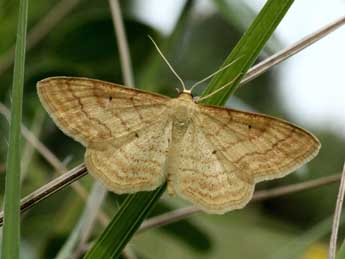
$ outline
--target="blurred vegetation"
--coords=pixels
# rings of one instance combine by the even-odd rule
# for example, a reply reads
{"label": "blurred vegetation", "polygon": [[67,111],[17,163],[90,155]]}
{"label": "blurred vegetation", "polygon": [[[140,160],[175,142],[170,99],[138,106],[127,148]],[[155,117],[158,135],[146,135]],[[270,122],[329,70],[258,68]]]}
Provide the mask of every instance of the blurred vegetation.
{"label": "blurred vegetation", "polygon": [[[279,198],[248,206],[242,210],[229,213],[223,216],[200,214],[173,224],[136,235],[130,246],[140,258],[230,258],[268,258],[275,251],[284,250],[289,243],[295,240],[333,214],[338,189],[336,184]],[[35,115],[43,110],[38,100],[35,85],[37,81],[49,76],[63,75],[88,77],[115,82],[122,83],[121,72],[111,16],[107,1],[82,1],[42,40],[27,53],[23,118],[24,124],[30,127],[36,126]],[[168,48],[170,60],[187,83],[204,77],[217,69],[245,29],[237,20],[232,20],[222,12],[210,12],[194,11],[186,24],[185,28]],[[84,205],[83,200],[69,187],[44,201],[22,216],[22,258],[54,258],[76,223]],[[152,35],[160,44],[164,44],[169,35],[164,34],[139,19],[133,10],[136,6],[134,1],[121,1],[137,87],[173,96],[178,83],[164,64],[159,62],[158,76],[145,78],[149,71],[149,65],[157,54],[147,36]],[[342,166],[345,150],[345,140],[331,131],[313,129],[306,125],[300,125],[306,127],[320,139],[322,146],[319,156],[306,166],[290,176],[283,179],[259,184],[258,189],[268,188],[339,173]],[[259,112],[281,117],[293,122],[278,98],[277,90],[280,82],[273,69],[238,90],[236,96],[251,108]],[[61,161],[67,161],[67,167],[71,168],[83,160],[83,148],[56,128],[47,115],[40,126],[42,129],[39,137]],[[51,167],[38,153],[34,153],[29,159],[26,176],[23,178],[22,197],[43,185],[56,176]],[[17,14],[17,1],[0,2],[0,60],[9,48],[14,44]],[[3,199],[5,164],[8,141],[8,122],[0,115],[0,204]],[[58,1],[37,0],[31,3],[29,15],[29,31]],[[9,96],[13,70],[11,65],[0,74],[0,101],[8,106],[10,102]],[[176,198],[164,197],[154,211],[154,215],[182,206],[184,202]],[[319,235],[324,238],[313,244],[300,254],[301,258],[318,258],[308,256],[313,253],[324,253],[323,242],[328,242],[328,230]],[[110,193],[103,208],[111,217],[114,213],[121,197]],[[268,45],[267,54],[276,51],[281,44],[277,38]],[[93,180],[87,175],[80,182],[89,190]],[[100,233],[104,227],[100,225],[96,225],[94,234]],[[247,14],[257,15],[251,9]],[[215,7],[223,6],[218,3]]]}

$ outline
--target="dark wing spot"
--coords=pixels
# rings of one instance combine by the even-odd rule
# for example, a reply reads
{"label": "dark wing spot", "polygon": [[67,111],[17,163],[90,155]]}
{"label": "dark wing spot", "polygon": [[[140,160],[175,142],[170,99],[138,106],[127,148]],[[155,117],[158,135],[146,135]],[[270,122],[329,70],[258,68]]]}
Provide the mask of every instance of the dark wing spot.
{"label": "dark wing spot", "polygon": [[253,127],[250,125],[248,125],[248,128],[251,129]]}
{"label": "dark wing spot", "polygon": [[138,138],[139,138],[139,137],[138,133],[135,133],[135,137]]}
{"label": "dark wing spot", "polygon": [[213,153],[211,154],[216,154],[218,152],[215,150],[211,152]]}
{"label": "dark wing spot", "polygon": [[110,96],[109,95],[109,99],[108,97],[109,101],[112,101],[112,98],[114,97]]}

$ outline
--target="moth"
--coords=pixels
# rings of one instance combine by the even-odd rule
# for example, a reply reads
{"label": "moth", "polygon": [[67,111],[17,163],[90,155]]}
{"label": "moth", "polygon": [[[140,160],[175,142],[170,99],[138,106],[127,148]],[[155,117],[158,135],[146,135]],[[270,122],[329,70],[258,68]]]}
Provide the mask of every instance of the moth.
{"label": "moth", "polygon": [[42,104],[59,128],[66,134],[86,147],[85,164],[90,174],[100,181],[110,190],[119,194],[154,190],[166,181],[169,193],[178,195],[196,205],[206,212],[219,214],[244,207],[252,197],[256,183],[282,177],[292,172],[315,157],[320,147],[318,139],[307,131],[286,121],[265,115],[201,104],[192,97],[191,91],[186,89],[173,99],[168,97],[107,82],[93,79],[73,77],[51,77],[38,82],[37,89]]}

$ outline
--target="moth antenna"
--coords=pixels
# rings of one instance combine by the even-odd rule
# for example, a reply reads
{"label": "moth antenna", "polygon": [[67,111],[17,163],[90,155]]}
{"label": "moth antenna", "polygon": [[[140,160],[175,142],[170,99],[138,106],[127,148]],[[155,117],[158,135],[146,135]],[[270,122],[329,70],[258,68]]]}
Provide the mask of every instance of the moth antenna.
{"label": "moth antenna", "polygon": [[206,77],[195,83],[194,83],[190,89],[190,91],[194,91],[192,90],[197,86],[213,77],[215,75],[224,70],[228,68],[232,65],[234,64],[244,56],[241,56],[237,58],[228,64],[223,67],[222,67]]}
{"label": "moth antenna", "polygon": [[199,98],[198,101],[198,102],[202,100],[204,100],[210,97],[227,87],[235,82],[242,74],[241,72],[239,75],[238,75],[232,80],[216,90],[209,94],[205,96]]}
{"label": "moth antenna", "polygon": [[167,59],[163,54],[161,50],[160,50],[158,46],[150,35],[148,35],[149,39],[151,40],[155,47],[158,52],[162,58],[165,62],[176,77],[180,82],[182,86],[184,91],[186,90],[185,84],[184,83],[182,79],[181,78],[173,68],[172,66]]}

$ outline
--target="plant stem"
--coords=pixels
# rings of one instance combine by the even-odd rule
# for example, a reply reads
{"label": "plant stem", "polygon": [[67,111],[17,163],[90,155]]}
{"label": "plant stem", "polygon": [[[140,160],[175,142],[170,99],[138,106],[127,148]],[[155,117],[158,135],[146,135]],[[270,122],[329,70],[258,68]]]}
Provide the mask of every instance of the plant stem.
{"label": "plant stem", "polygon": [[[333,175],[331,176],[323,177],[319,179],[311,180],[305,182],[293,184],[288,185],[267,190],[258,191],[254,193],[252,200],[249,202],[256,202],[285,195],[319,187],[322,186],[338,182],[341,176],[339,175]],[[140,232],[156,227],[162,226],[176,222],[201,211],[200,209],[194,206],[190,206],[188,207],[182,208],[153,217],[145,221],[141,226],[138,232]]]}
{"label": "plant stem", "polygon": [[116,36],[120,58],[124,82],[127,86],[132,87],[134,87],[135,83],[134,82],[134,78],[132,70],[132,66],[131,61],[129,49],[128,45],[121,13],[120,6],[118,2],[118,0],[109,0],[110,7],[112,15]]}
{"label": "plant stem", "polygon": [[247,83],[262,74],[268,70],[272,67],[282,62],[292,56],[296,54],[307,47],[318,41],[327,35],[340,27],[345,24],[345,16],[344,16],[330,23],[318,30],[312,33],[305,37],[283,50],[278,52],[261,62],[251,68],[242,79],[240,83],[240,86]]}
{"label": "plant stem", "polygon": [[345,163],[344,163],[340,185],[337,198],[336,205],[333,222],[332,229],[331,237],[330,241],[328,258],[331,259],[335,259],[337,240],[338,233],[339,227],[339,225],[343,203],[345,191]]}
{"label": "plant stem", "polygon": [[28,0],[21,0],[19,3],[19,9],[15,55],[15,59],[12,90],[12,103],[11,107],[12,111],[12,118],[10,123],[9,144],[7,159],[6,174],[4,205],[4,225],[3,230],[2,259],[19,259],[20,241],[20,195],[21,191],[20,180],[20,156],[21,134],[20,132],[22,116],[22,108],[24,81],[25,56],[26,36],[28,9]]}

